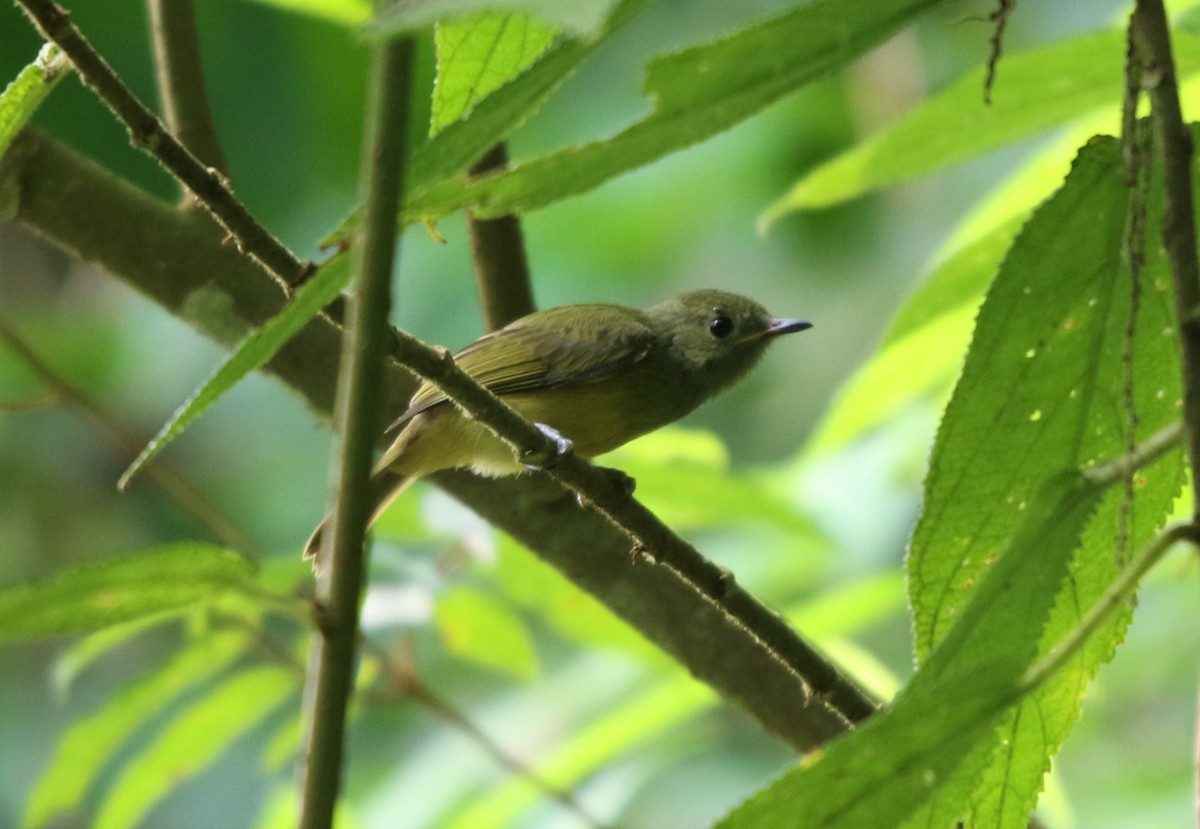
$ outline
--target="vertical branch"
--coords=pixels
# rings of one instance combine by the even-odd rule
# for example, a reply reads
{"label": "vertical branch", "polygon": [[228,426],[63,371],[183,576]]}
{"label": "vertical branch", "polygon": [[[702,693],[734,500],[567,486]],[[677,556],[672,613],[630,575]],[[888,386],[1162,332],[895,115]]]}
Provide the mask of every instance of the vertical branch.
{"label": "vertical branch", "polygon": [[360,183],[366,204],[362,238],[354,248],[356,287],[346,335],[335,412],[341,431],[337,470],[337,487],[330,532],[318,561],[319,638],[313,654],[313,686],[305,690],[311,701],[311,721],[307,740],[300,826],[304,829],[326,829],[332,825],[342,766],[346,713],[353,685],[359,606],[364,576],[364,537],[370,509],[368,483],[373,447],[378,431],[381,378],[388,341],[387,317],[390,309],[392,269],[397,246],[395,219],[403,186],[407,126],[412,77],[413,41],[407,38],[377,44],[373,50]]}
{"label": "vertical branch", "polygon": [[[167,127],[199,161],[223,173],[228,173],[228,168],[215,131],[204,80],[192,0],[147,0],[159,95]],[[185,191],[184,204],[194,203],[194,197]]]}
{"label": "vertical branch", "polygon": [[[492,219],[479,219],[469,215],[468,222],[472,255],[476,273],[477,287],[488,330],[495,330],[535,310],[531,279],[519,219],[514,215]],[[504,167],[508,160],[506,144],[501,141],[485,154],[470,170],[471,176],[480,176]]]}
{"label": "vertical branch", "polygon": [[[1162,0],[1138,0],[1133,16],[1132,33],[1140,64],[1143,85],[1148,91],[1157,149],[1161,156],[1165,195],[1163,238],[1172,276],[1182,357],[1183,381],[1183,416],[1190,471],[1193,481],[1200,480],[1200,323],[1200,266],[1197,261],[1197,244],[1193,197],[1192,169],[1193,141],[1182,116],[1167,19]],[[1195,487],[1193,513],[1200,516],[1200,487]]]}

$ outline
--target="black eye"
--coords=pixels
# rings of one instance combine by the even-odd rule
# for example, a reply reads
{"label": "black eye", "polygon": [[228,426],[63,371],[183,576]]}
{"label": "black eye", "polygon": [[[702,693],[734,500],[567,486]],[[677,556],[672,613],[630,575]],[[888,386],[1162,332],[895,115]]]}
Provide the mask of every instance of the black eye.
{"label": "black eye", "polygon": [[727,316],[717,316],[710,321],[709,326],[709,330],[712,335],[718,339],[722,339],[729,335],[733,330],[734,326],[733,320]]}

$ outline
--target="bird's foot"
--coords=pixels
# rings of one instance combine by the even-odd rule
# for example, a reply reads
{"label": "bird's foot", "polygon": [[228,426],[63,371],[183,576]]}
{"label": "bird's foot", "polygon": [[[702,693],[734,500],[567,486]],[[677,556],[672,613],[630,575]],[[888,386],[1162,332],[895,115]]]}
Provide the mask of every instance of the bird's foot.
{"label": "bird's foot", "polygon": [[553,468],[557,463],[559,459],[573,452],[573,442],[551,426],[540,422],[533,425],[554,443],[554,449],[548,453],[542,450],[522,453],[521,461],[526,467],[532,470],[543,470]]}

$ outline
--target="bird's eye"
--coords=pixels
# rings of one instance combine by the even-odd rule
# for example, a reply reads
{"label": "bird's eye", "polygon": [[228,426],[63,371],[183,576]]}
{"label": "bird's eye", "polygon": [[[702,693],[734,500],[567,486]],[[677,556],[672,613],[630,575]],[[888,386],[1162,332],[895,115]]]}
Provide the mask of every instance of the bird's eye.
{"label": "bird's eye", "polygon": [[733,321],[730,317],[721,315],[713,318],[709,324],[709,330],[712,335],[719,339],[723,339],[733,331],[734,325]]}

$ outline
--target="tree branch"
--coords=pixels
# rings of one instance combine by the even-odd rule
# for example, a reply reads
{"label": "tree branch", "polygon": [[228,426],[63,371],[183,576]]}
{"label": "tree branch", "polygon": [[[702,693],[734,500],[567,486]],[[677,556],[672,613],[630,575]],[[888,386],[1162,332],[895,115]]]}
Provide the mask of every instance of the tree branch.
{"label": "tree branch", "polygon": [[184,147],[149,109],[135,97],[70,20],[67,12],[51,0],[16,0],[46,38],[57,44],[70,59],[86,84],[90,86],[127,128],[133,144],[151,154],[207,207],[237,243],[239,248],[257,261],[288,290],[301,283],[313,269],[312,263],[299,259],[257,221],[233,194],[223,175],[208,167]]}
{"label": "tree branch", "polygon": [[[1168,23],[1162,0],[1137,0],[1131,23],[1131,32],[1140,68],[1143,87],[1148,90],[1157,148],[1162,160],[1165,203],[1163,225],[1163,239],[1172,277],[1182,356],[1184,429],[1192,480],[1200,480],[1200,316],[1200,267],[1197,260],[1197,242],[1193,199],[1192,166],[1193,145],[1191,134],[1182,117]],[[1193,514],[1200,519],[1200,487],[1195,487]]]}
{"label": "tree branch", "polygon": [[[630,539],[596,514],[580,508],[575,498],[541,476],[485,480],[460,472],[435,475],[433,480],[586,589],[725,697],[750,713],[771,733],[803,752],[848,729],[847,720],[870,711],[871,700],[838,675],[838,671],[762,605],[758,615],[769,620],[765,631],[752,613],[735,620],[715,602],[665,568],[633,563]],[[15,218],[73,256],[99,265],[227,347],[278,311],[285,299],[278,287],[236,251],[219,244],[221,235],[202,214],[176,211],[34,130],[25,130],[0,163],[0,218]],[[331,410],[339,344],[338,328],[318,317],[286,345],[266,366],[322,413]],[[389,363],[384,373],[382,411],[401,411],[414,387],[411,377],[398,366]],[[736,603],[744,592],[711,566],[709,586]],[[643,545],[661,561],[676,560],[650,544]],[[699,553],[675,539],[694,558]],[[792,654],[785,662],[776,651]]]}
{"label": "tree branch", "polygon": [[[518,217],[510,215],[494,219],[479,219],[468,213],[468,228],[478,290],[487,330],[496,330],[536,309],[525,247]],[[500,141],[470,169],[470,175],[479,176],[504,167],[508,160],[506,143]]]}
{"label": "tree branch", "polygon": [[[167,128],[201,163],[223,174],[228,174],[228,167],[215,130],[204,79],[192,0],[147,0],[160,101]],[[185,191],[185,206],[195,205],[195,198]]]}
{"label": "tree branch", "polygon": [[346,714],[353,688],[360,602],[365,574],[365,534],[371,510],[369,483],[374,443],[380,430],[379,389],[386,349],[392,271],[398,242],[394,223],[403,187],[414,44],[410,37],[377,43],[373,48],[359,188],[365,199],[363,235],[351,251],[356,287],[345,342],[335,418],[341,429],[336,495],[330,529],[318,559],[319,638],[315,650],[315,682],[302,797],[300,829],[325,829],[332,826],[342,766]]}

